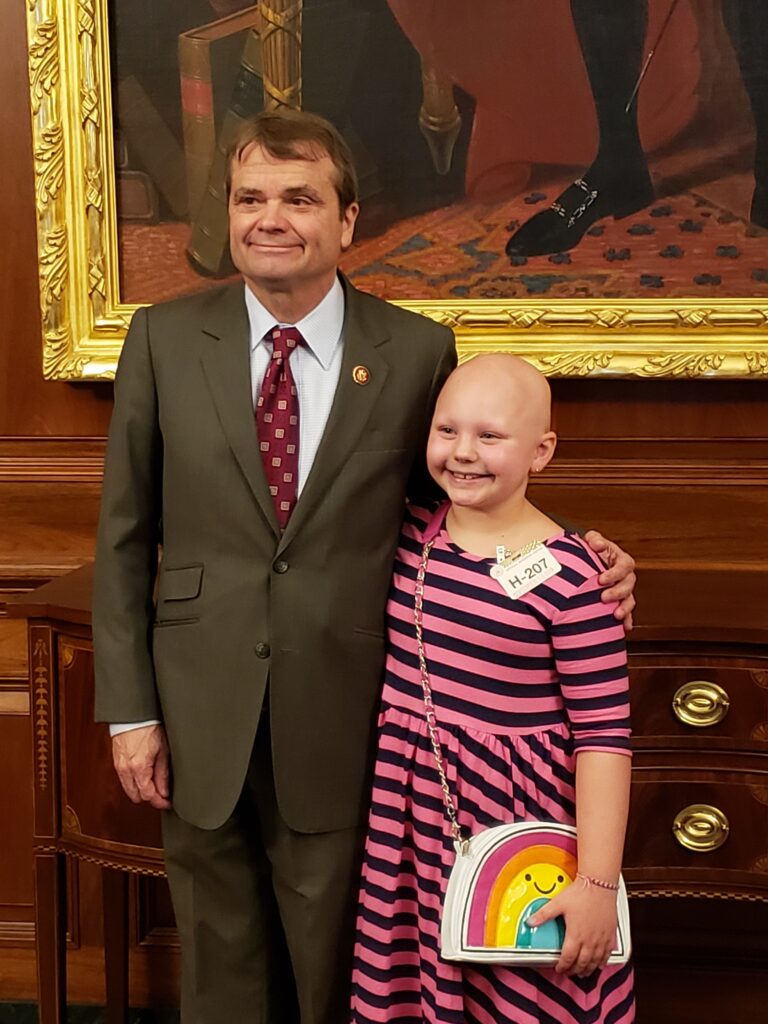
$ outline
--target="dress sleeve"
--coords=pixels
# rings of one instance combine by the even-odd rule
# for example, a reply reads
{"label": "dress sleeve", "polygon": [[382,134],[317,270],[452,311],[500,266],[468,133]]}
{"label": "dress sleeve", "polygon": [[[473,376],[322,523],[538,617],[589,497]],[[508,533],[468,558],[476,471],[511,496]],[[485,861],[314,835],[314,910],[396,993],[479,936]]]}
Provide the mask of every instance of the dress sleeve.
{"label": "dress sleeve", "polygon": [[585,581],[564,600],[552,619],[551,636],[555,661],[566,711],[575,740],[575,751],[588,750],[630,755],[629,691],[626,646],[623,625],[612,616],[616,605],[603,603],[601,599],[601,587],[595,574]]}

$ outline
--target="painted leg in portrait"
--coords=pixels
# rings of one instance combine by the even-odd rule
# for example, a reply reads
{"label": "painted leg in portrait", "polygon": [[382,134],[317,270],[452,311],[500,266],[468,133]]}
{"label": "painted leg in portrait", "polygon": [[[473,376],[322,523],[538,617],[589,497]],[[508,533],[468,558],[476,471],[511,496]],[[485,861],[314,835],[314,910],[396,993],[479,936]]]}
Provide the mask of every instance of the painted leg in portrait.
{"label": "painted leg in portrait", "polygon": [[749,97],[756,127],[755,188],[751,210],[751,221],[760,227],[768,228],[768,52],[765,47],[768,36],[768,4],[747,0],[722,0],[723,17],[737,55],[744,84]]}
{"label": "painted leg in portrait", "polygon": [[596,158],[588,170],[561,194],[552,206],[533,217],[513,234],[506,246],[508,256],[536,256],[566,251],[576,246],[592,224],[610,215],[618,219],[629,215],[653,202],[654,192],[639,135],[636,101],[627,107],[641,69],[648,16],[648,0],[571,0],[571,10],[594,100],[600,139]]}

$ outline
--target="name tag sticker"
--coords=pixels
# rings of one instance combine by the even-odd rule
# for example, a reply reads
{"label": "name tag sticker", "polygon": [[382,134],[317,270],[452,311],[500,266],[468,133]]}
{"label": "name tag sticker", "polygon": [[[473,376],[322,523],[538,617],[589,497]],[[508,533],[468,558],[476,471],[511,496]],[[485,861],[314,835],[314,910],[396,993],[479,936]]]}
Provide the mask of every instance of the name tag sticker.
{"label": "name tag sticker", "polygon": [[501,586],[510,598],[518,598],[529,592],[541,583],[558,574],[561,569],[561,565],[551,551],[543,544],[537,544],[534,548],[519,555],[508,558],[491,568],[490,574]]}

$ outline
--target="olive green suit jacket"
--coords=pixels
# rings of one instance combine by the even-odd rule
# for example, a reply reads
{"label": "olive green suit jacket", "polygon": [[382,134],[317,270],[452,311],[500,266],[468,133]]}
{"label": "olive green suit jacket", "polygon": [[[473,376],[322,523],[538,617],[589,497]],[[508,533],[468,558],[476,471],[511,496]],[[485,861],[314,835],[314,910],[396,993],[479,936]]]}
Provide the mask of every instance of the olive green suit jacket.
{"label": "olive green suit jacket", "polygon": [[[242,790],[267,685],[277,799],[283,819],[297,831],[314,832],[352,827],[364,820],[384,650],[384,610],[406,491],[422,463],[424,445],[436,396],[456,357],[452,333],[446,328],[357,291],[345,280],[344,359],[334,403],[315,462],[287,527],[281,536],[262,468],[255,431],[250,375],[249,328],[242,284],[136,311],[125,342],[116,379],[115,405],[108,444],[97,547],[93,610],[97,721],[130,722],[159,718],[165,725],[171,749],[174,809],[183,819],[202,828],[217,828],[231,813]],[[353,380],[355,366],[368,368],[368,383]]]}

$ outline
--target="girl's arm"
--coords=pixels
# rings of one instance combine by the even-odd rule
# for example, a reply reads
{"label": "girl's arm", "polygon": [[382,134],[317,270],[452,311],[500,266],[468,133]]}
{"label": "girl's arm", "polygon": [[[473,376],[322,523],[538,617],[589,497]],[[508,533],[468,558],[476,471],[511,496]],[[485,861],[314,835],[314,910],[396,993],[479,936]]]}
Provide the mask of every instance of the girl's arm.
{"label": "girl's arm", "polygon": [[[625,755],[585,751],[576,757],[576,794],[579,874],[614,885],[619,879],[628,811],[631,759]],[[564,916],[566,932],[561,955],[555,969],[559,972],[584,977],[605,964],[615,944],[617,928],[617,892],[578,879],[527,921],[533,927],[559,916]]]}
{"label": "girl's arm", "polygon": [[[613,885],[619,878],[628,810],[631,766],[626,648],[620,625],[611,617],[611,607],[603,604],[597,576],[592,576],[570,594],[564,594],[552,618],[551,637],[563,698],[574,738],[575,754],[575,812],[578,835],[578,870],[581,875]],[[615,943],[617,924],[617,892],[578,879],[528,920],[534,927],[562,914],[567,928],[562,952],[556,970],[583,977],[605,963]]]}
{"label": "girl's arm", "polygon": [[631,758],[625,755],[586,750],[576,756],[576,820],[578,836],[578,869],[580,874],[613,884],[618,881],[621,868],[629,804]]}

